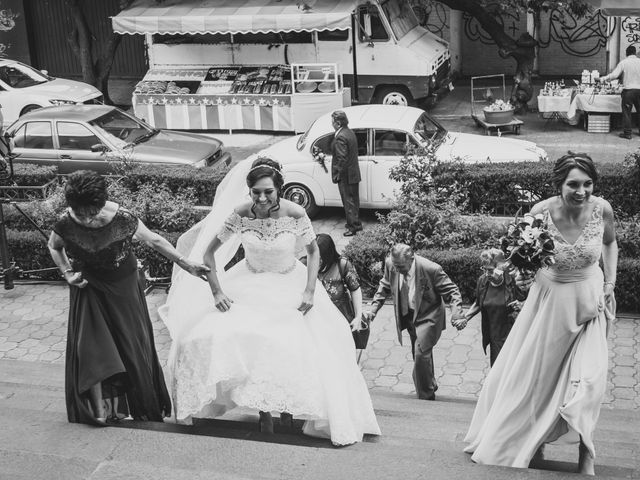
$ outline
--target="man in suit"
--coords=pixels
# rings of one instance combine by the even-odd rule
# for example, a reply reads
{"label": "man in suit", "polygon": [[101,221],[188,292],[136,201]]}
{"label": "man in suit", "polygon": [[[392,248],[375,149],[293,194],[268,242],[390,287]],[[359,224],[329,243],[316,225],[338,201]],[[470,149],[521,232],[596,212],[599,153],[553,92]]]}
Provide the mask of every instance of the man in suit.
{"label": "man in suit", "polygon": [[344,111],[333,111],[332,116],[332,124],[335,130],[334,140],[332,144],[332,181],[337,184],[345,211],[346,219],[346,230],[343,236],[352,236],[363,229],[359,217],[359,184],[361,180],[361,175],[359,166],[357,138],[352,130],[348,128],[348,119]]}
{"label": "man in suit", "polygon": [[390,256],[385,260],[384,276],[380,281],[378,289],[372,301],[371,310],[364,315],[371,322],[391,292],[394,300],[396,324],[398,339],[402,345],[402,330],[407,330],[412,341],[412,353],[414,360],[413,379],[418,399],[435,400],[435,392],[438,388],[435,378],[432,350],[441,336],[442,329],[446,328],[445,309],[445,301],[452,309],[452,325],[456,326],[464,318],[461,305],[462,301],[458,287],[451,281],[440,265],[414,254],[410,246],[403,244],[397,244],[392,247]]}

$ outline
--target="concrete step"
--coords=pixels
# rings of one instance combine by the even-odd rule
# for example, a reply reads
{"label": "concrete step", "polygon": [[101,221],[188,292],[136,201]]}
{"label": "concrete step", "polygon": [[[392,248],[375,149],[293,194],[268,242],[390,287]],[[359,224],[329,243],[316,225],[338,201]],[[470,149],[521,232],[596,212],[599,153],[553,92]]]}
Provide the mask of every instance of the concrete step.
{"label": "concrete step", "polygon": [[[462,452],[464,435],[473,412],[474,401],[441,397],[435,402],[419,401],[409,396],[387,393],[373,393],[373,401],[383,434],[347,448],[335,449],[325,440],[313,439],[288,430],[269,437],[256,431],[256,414],[238,413],[233,420],[200,421],[194,427],[169,424],[131,422],[123,428],[98,428],[67,423],[64,402],[62,365],[0,361],[0,458],[0,479],[101,479],[132,478],[176,479],[225,478],[235,480],[272,478],[331,479],[423,478],[534,479],[576,478],[569,473],[576,468],[577,451],[575,447],[548,447],[545,453],[548,460],[536,465],[537,469],[516,469],[476,465]],[[597,473],[600,478],[640,478],[637,412],[603,410],[597,431],[598,464]]]}

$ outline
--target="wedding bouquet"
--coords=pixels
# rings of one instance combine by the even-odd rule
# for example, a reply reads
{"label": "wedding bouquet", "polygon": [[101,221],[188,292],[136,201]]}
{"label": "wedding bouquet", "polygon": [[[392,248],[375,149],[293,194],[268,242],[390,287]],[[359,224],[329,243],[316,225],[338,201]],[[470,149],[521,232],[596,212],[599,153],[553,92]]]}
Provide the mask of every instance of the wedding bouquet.
{"label": "wedding bouquet", "polygon": [[322,167],[327,174],[328,170],[326,165],[325,162],[326,155],[322,152],[320,148],[316,146],[315,145],[312,149],[312,155],[315,161],[319,163]]}
{"label": "wedding bouquet", "polygon": [[515,267],[522,273],[532,274],[542,267],[553,265],[555,261],[555,246],[547,227],[541,214],[534,216],[526,214],[520,220],[517,213],[514,222],[508,226],[506,235],[501,238],[501,249],[507,258],[507,263]]}

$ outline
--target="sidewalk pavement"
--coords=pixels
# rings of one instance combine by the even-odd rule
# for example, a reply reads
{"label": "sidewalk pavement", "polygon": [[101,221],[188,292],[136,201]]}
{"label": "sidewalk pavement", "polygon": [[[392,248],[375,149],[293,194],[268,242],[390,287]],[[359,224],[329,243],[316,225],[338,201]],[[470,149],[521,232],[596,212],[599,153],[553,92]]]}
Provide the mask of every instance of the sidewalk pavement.
{"label": "sidewalk pavement", "polygon": [[[60,284],[17,285],[12,291],[0,290],[0,361],[6,359],[39,362],[64,363],[68,309],[68,291],[66,285]],[[434,360],[439,386],[438,395],[474,399],[478,396],[484,379],[489,369],[488,357],[482,352],[479,316],[470,321],[466,329],[459,331],[449,325],[434,350]],[[403,340],[404,346],[398,345],[392,304],[383,306],[372,326],[369,344],[360,361],[364,377],[372,391],[411,394],[414,390],[411,374],[413,365],[408,335]],[[619,315],[609,334],[609,376],[604,405],[609,408],[632,410],[640,409],[640,318],[629,315]],[[157,308],[165,302],[166,292],[157,288],[148,295],[147,300],[153,323],[158,354],[164,366],[167,358],[171,340],[165,326],[158,317]],[[313,221],[317,233],[329,233],[342,249],[349,240],[341,235],[344,230],[342,212],[337,209],[324,212],[320,220]],[[373,223],[376,219],[368,216],[364,218],[364,225]]]}

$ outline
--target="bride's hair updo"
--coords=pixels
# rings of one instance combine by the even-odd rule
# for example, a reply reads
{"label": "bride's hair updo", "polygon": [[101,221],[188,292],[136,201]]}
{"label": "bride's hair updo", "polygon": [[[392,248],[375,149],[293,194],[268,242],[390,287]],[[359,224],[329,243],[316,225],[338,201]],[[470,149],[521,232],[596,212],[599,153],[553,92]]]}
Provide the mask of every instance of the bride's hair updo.
{"label": "bride's hair updo", "polygon": [[[277,203],[269,209],[269,214],[280,209],[280,193],[284,184],[284,179],[281,166],[278,162],[267,157],[258,157],[252,164],[251,168],[248,173],[246,178],[246,182],[249,188],[252,188],[257,182],[263,178],[271,178],[277,193]],[[250,208],[255,217],[255,205]]]}
{"label": "bride's hair updo", "polygon": [[556,161],[552,175],[552,184],[557,191],[561,191],[560,190],[570,171],[576,168],[580,169],[590,177],[594,184],[597,182],[598,174],[593,161],[589,155],[585,153],[574,153],[569,150],[568,154],[561,157]]}

